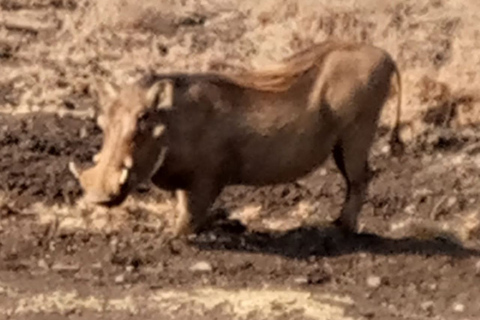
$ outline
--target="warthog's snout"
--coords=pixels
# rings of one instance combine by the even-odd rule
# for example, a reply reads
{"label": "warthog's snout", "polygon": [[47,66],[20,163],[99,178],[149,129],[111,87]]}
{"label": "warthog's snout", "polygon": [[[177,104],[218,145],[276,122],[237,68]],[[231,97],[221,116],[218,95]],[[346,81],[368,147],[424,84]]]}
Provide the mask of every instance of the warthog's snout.
{"label": "warthog's snout", "polygon": [[126,189],[129,176],[129,168],[124,168],[117,170],[110,168],[99,168],[99,164],[83,171],[78,168],[74,162],[69,162],[69,169],[74,176],[79,181],[83,194],[83,199],[88,203],[106,206],[114,206],[120,204],[125,198],[127,193]]}

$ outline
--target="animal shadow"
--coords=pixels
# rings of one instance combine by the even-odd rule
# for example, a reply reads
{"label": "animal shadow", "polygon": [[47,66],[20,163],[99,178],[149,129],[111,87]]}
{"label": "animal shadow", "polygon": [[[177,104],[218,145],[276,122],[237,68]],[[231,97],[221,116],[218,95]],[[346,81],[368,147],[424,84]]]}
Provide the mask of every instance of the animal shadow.
{"label": "animal shadow", "polygon": [[296,259],[306,259],[310,257],[332,257],[361,252],[385,255],[414,254],[429,256],[448,256],[460,258],[466,258],[474,256],[480,256],[480,250],[467,248],[453,241],[443,238],[423,239],[408,237],[397,239],[389,238],[378,235],[365,233],[357,234],[345,234],[333,226],[320,228],[312,227],[302,227],[284,232],[249,232],[242,224],[229,222],[218,225],[210,231],[201,233],[190,242],[201,250],[225,250],[245,252],[278,255]]}

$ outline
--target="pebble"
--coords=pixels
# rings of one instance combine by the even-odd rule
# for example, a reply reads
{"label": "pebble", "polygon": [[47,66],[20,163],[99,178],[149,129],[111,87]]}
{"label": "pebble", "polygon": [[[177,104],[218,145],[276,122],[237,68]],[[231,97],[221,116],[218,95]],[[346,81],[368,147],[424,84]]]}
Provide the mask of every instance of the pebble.
{"label": "pebble", "polygon": [[294,281],[295,284],[302,285],[307,284],[309,281],[307,277],[300,276],[300,277],[295,278]]}
{"label": "pebble", "polygon": [[459,303],[455,303],[453,306],[453,310],[456,312],[459,312],[460,313],[464,311],[465,310],[465,306],[463,304]]}
{"label": "pebble", "polygon": [[414,293],[417,291],[417,285],[413,283],[410,283],[407,287],[407,291]]}
{"label": "pebble", "polygon": [[421,308],[425,311],[429,311],[433,309],[434,303],[433,301],[426,301],[421,304]]}
{"label": "pebble", "polygon": [[381,284],[381,278],[377,276],[369,276],[367,279],[367,285],[372,288],[378,288]]}
{"label": "pebble", "polygon": [[83,126],[80,130],[80,131],[79,135],[81,139],[86,138],[88,136],[88,132],[86,128],[84,127]]}
{"label": "pebble", "polygon": [[449,208],[452,207],[458,202],[456,197],[452,196],[453,197],[449,197],[447,201],[447,205]]}
{"label": "pebble", "polygon": [[121,275],[117,275],[114,280],[116,282],[114,283],[120,284],[124,282],[125,282],[125,275],[123,274],[119,274]]}
{"label": "pebble", "polygon": [[50,268],[54,271],[62,272],[64,271],[71,272],[75,272],[79,270],[81,266],[77,265],[71,265],[60,263],[56,263]]}
{"label": "pebble", "polygon": [[408,205],[405,209],[405,213],[407,213],[409,215],[414,215],[416,212],[416,206],[413,204]]}
{"label": "pebble", "polygon": [[102,269],[102,264],[99,262],[92,264],[92,269]]}
{"label": "pebble", "polygon": [[213,269],[211,264],[205,261],[201,261],[192,265],[189,270],[193,272],[211,272]]}
{"label": "pebble", "polygon": [[475,265],[475,271],[477,275],[480,275],[480,259]]}
{"label": "pebble", "polygon": [[49,267],[47,263],[44,259],[40,259],[37,264],[38,264],[38,268],[39,267],[42,269],[49,269]]}
{"label": "pebble", "polygon": [[452,165],[454,166],[459,165],[461,165],[464,161],[465,155],[463,154],[458,156],[457,156],[450,160]]}
{"label": "pebble", "polygon": [[112,238],[110,242],[110,247],[111,245],[112,250],[116,250],[118,246],[119,242],[117,238],[115,237],[113,238]]}

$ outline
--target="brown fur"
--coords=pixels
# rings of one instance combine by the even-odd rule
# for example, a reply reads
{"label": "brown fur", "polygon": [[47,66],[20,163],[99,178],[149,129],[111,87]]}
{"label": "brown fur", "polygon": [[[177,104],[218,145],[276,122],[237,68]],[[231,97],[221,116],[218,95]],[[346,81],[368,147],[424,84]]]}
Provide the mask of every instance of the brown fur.
{"label": "brown fur", "polygon": [[[178,192],[179,217],[174,231],[176,235],[198,230],[206,224],[207,210],[225,186],[234,184],[261,185],[290,182],[302,177],[320,166],[331,152],[347,184],[346,200],[337,223],[348,231],[355,231],[368,183],[368,154],[375,132],[379,115],[389,95],[392,73],[396,74],[401,96],[400,76],[395,63],[385,51],[369,45],[326,42],[303,51],[268,69],[257,71],[239,70],[235,73],[160,74],[147,76],[136,84],[123,89],[105,106],[101,117],[104,134],[104,141],[98,162],[94,167],[80,173],[76,172],[86,196],[91,202],[112,205],[119,204],[139,182],[150,179],[158,187]],[[398,125],[400,117],[400,98],[394,134],[398,140]],[[128,178],[123,180],[121,172],[128,172]]]}

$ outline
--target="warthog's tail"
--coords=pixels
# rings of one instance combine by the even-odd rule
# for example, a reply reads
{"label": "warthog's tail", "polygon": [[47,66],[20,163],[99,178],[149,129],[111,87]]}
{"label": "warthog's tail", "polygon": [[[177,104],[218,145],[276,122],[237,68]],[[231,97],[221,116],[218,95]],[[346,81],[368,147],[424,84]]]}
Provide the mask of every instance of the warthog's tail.
{"label": "warthog's tail", "polygon": [[401,125],[400,121],[401,117],[402,93],[402,81],[400,73],[396,63],[393,63],[394,69],[395,77],[397,81],[397,96],[398,94],[395,122],[391,134],[389,142],[391,153],[394,157],[397,157],[404,153],[405,147],[404,143],[400,140],[400,131]]}

